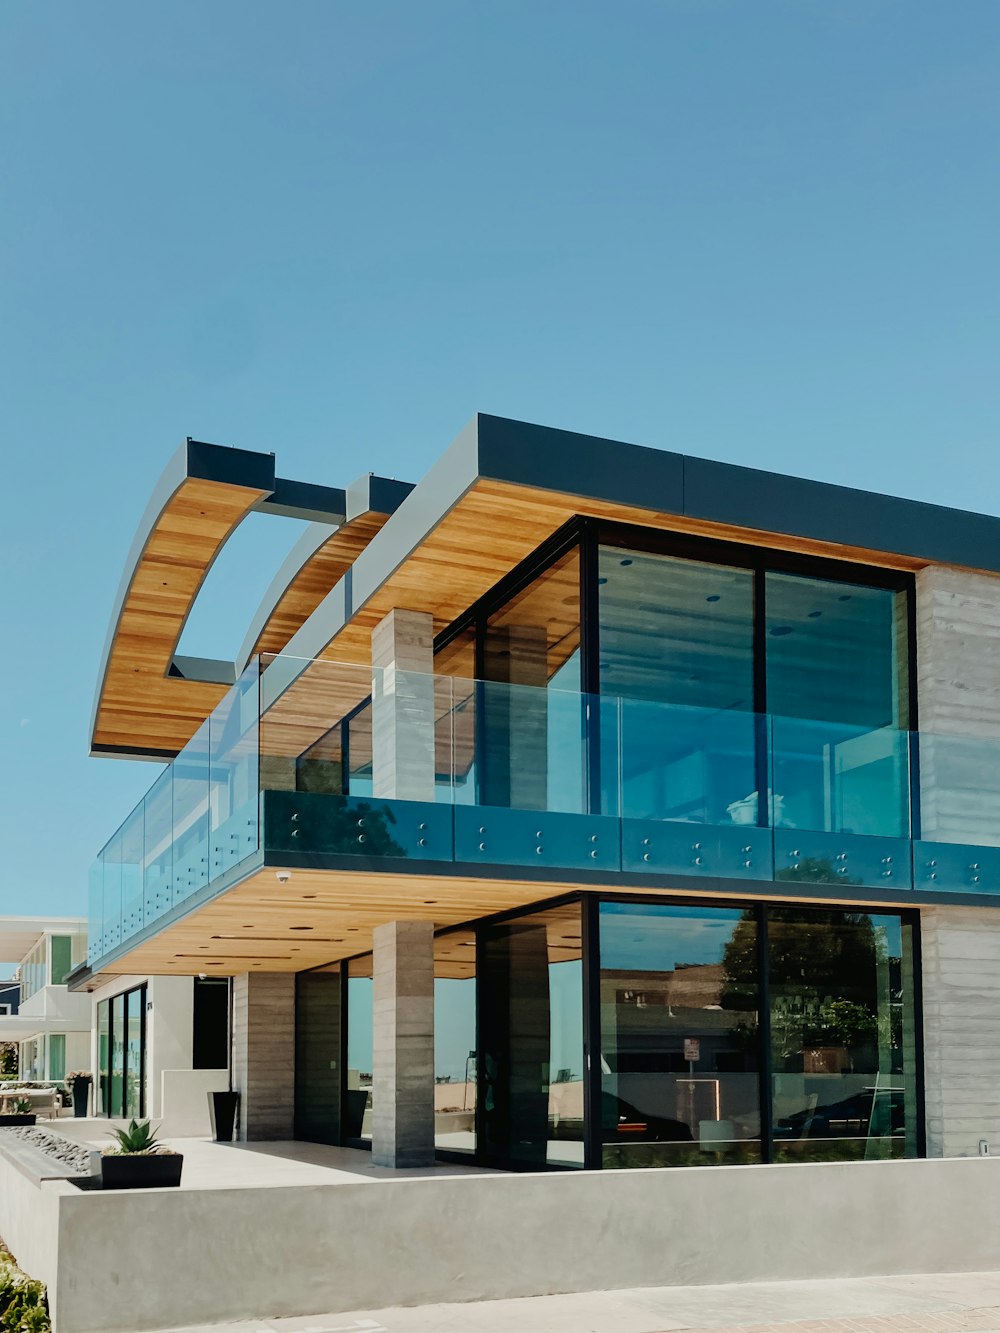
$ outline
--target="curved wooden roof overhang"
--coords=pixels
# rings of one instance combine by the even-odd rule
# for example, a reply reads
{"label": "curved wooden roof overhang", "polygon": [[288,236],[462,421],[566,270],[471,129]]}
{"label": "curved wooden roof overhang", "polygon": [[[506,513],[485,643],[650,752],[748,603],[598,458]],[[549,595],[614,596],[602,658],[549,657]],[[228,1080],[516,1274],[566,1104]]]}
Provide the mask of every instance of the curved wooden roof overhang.
{"label": "curved wooden roof overhang", "polygon": [[346,492],[346,516],[343,524],[332,532],[328,524],[316,523],[310,526],[293,548],[272,581],[252,621],[236,663],[237,672],[241,672],[255,655],[279,653],[329,592],[346,574],[358,557],[413,488],[412,483],[368,475],[353,484]]}
{"label": "curved wooden roof overhang", "polygon": [[277,478],[274,455],[221,446],[188,438],[172,458],[158,482],[135,536],[117,595],[102,658],[91,729],[92,753],[168,759],[181,749],[235,679],[234,663],[176,656],[177,645],[200,588],[220,551],[241,521],[253,510],[337,523],[345,519],[346,491]]}
{"label": "curved wooden roof overhang", "polygon": [[[440,633],[575,515],[915,572],[934,562],[1000,573],[1000,519],[497,418],[479,414],[286,645],[287,656],[269,664],[263,678],[262,706],[269,711],[261,738],[262,751],[287,756],[303,752],[343,713],[364,699],[366,670],[370,673],[372,629],[395,607],[428,612]],[[357,665],[357,672],[307,665],[311,658]]]}

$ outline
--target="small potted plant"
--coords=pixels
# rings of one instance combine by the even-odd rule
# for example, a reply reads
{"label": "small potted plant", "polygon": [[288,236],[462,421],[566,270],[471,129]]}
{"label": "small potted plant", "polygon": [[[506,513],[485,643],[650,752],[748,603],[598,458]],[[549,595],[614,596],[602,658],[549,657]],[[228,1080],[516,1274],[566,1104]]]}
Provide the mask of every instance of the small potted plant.
{"label": "small potted plant", "polygon": [[89,1070],[82,1071],[71,1071],[66,1077],[65,1081],[71,1096],[75,1118],[82,1118],[88,1115],[90,1091],[93,1076]]}
{"label": "small potted plant", "polygon": [[126,1129],[113,1130],[117,1145],[105,1150],[102,1155],[102,1188],[107,1189],[145,1188],[180,1186],[183,1156],[161,1145],[156,1138],[149,1121],[138,1122],[133,1118]]}
{"label": "small potted plant", "polygon": [[36,1124],[36,1115],[32,1110],[31,1101],[27,1098],[7,1097],[0,1104],[0,1127],[28,1126]]}

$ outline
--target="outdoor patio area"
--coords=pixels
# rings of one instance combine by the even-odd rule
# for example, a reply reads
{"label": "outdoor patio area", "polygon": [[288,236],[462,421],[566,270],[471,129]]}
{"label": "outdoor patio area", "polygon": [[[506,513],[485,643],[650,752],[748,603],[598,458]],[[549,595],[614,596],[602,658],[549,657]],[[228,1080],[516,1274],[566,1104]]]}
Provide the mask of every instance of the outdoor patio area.
{"label": "outdoor patio area", "polygon": [[[352,1185],[374,1181],[499,1174],[473,1165],[442,1163],[422,1169],[404,1170],[374,1166],[368,1150],[295,1141],[273,1141],[249,1143],[218,1143],[206,1138],[163,1138],[163,1144],[184,1155],[181,1190],[250,1189],[270,1187]],[[112,1143],[111,1129],[126,1122],[92,1118],[52,1122],[52,1130],[100,1149]]]}

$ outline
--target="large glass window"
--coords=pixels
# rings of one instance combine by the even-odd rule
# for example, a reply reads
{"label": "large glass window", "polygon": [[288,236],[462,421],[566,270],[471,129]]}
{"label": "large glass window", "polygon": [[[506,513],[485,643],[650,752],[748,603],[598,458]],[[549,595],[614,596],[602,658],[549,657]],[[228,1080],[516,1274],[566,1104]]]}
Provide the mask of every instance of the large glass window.
{"label": "large glass window", "polygon": [[479,938],[482,1067],[479,1072],[481,1153],[487,1160],[517,1164],[582,1166],[584,1162],[584,1083],[581,936],[581,907],[573,904],[484,928]]}
{"label": "large glass window", "polygon": [[373,1058],[373,1001],[372,954],[350,960],[348,964],[347,997],[347,1063],[342,1125],[344,1140],[370,1142],[372,1134]]}
{"label": "large glass window", "polygon": [[66,1034],[51,1034],[48,1039],[49,1046],[48,1057],[48,1080],[62,1081],[66,1074]]}
{"label": "large glass window", "polygon": [[434,1030],[435,1142],[438,1149],[474,1153],[476,1145],[476,953],[474,932],[462,930],[437,936],[435,940]]}
{"label": "large glass window", "polygon": [[111,1059],[109,1115],[113,1117],[120,1116],[123,1112],[123,1100],[125,1065],[125,996],[121,993],[111,1001]]}
{"label": "large glass window", "polygon": [[146,985],[142,985],[98,1004],[99,1109],[101,1114],[114,1118],[121,1118],[144,1115],[146,1107],[145,1079],[146,1075],[145,1044],[145,1030]]}
{"label": "large glass window", "polygon": [[776,823],[787,827],[904,837],[909,828],[907,746],[899,728],[908,726],[906,614],[905,596],[901,592],[843,582],[768,572],[765,579],[767,702],[772,717],[774,814]]}
{"label": "large glass window", "polygon": [[[757,952],[757,923],[736,909],[604,902],[600,907],[601,1137],[604,1166],[638,1167],[760,1161],[760,1134]],[[743,964],[735,973],[727,966],[736,956]]]}
{"label": "large glass window", "polygon": [[848,1160],[913,1156],[916,1152],[916,1078],[913,1021],[912,928],[897,916],[832,909],[768,908],[768,950],[774,1151],[775,1160]]}
{"label": "large glass window", "polygon": [[480,803],[519,809],[579,812],[587,808],[587,767],[584,761],[585,729],[581,699],[580,624],[580,558],[576,548],[563,556],[487,621],[484,635],[482,673],[485,681],[480,698]]}
{"label": "large glass window", "polygon": [[97,1104],[98,1114],[106,1116],[110,1114],[110,1009],[109,1000],[100,1001],[97,1007],[98,1057],[98,1077]]}
{"label": "large glass window", "polygon": [[67,935],[53,935],[51,939],[51,983],[55,985],[64,984],[67,976],[73,966],[72,957],[72,937]]}

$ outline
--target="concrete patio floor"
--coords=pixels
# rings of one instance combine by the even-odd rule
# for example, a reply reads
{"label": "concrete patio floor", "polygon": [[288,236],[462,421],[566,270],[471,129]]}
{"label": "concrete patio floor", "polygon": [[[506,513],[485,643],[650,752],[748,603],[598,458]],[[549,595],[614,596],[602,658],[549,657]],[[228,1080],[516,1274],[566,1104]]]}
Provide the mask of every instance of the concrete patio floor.
{"label": "concrete patio floor", "polygon": [[[372,1181],[464,1175],[498,1174],[472,1165],[442,1163],[414,1171],[374,1166],[369,1151],[297,1141],[272,1141],[248,1143],[217,1143],[207,1138],[165,1139],[161,1142],[184,1155],[181,1190],[197,1190],[350,1184]],[[111,1144],[111,1123],[105,1119],[61,1120],[52,1127],[59,1133],[98,1148]]]}
{"label": "concrete patio floor", "polygon": [[650,1288],[472,1303],[369,1310],[289,1319],[266,1319],[185,1328],[184,1333],[682,1333],[736,1333],[919,1333],[1000,1333],[1000,1273],[990,1272],[693,1287]]}

